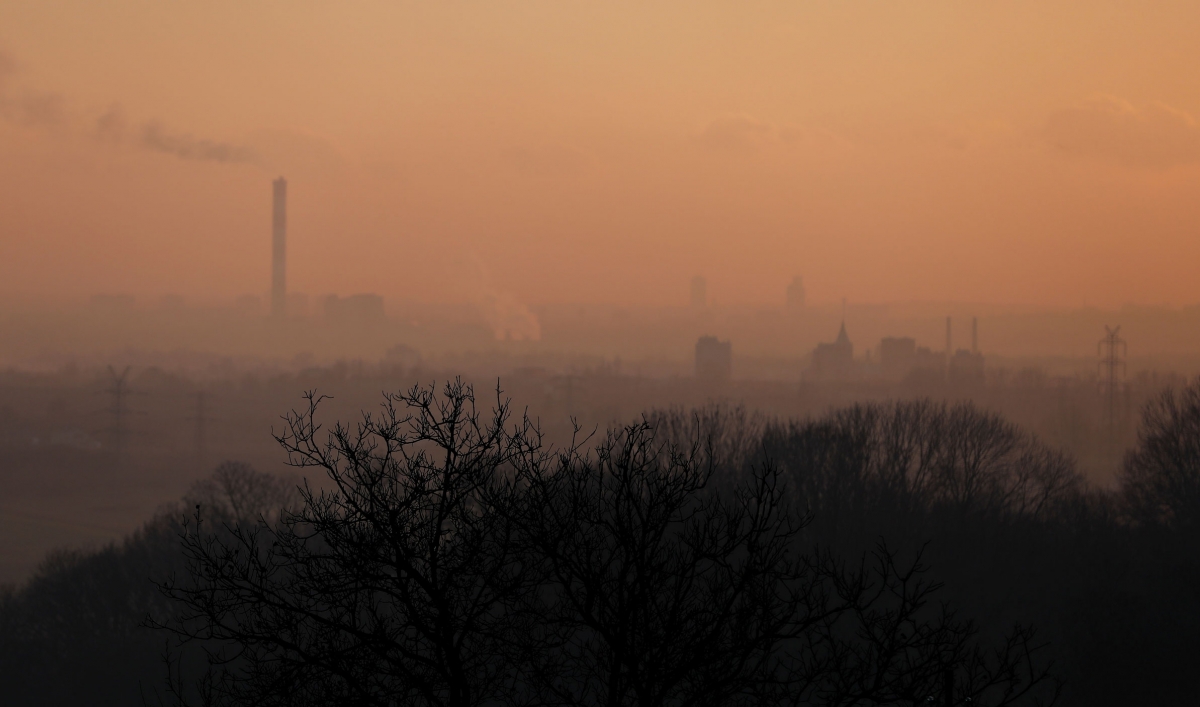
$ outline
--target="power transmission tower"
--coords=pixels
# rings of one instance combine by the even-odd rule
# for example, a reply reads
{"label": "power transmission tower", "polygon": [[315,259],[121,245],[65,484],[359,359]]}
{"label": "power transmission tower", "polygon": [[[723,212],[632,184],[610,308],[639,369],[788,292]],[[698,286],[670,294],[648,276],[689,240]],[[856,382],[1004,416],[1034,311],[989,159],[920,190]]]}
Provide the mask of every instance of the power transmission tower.
{"label": "power transmission tower", "polygon": [[1106,325],[1106,336],[1098,342],[1098,353],[1101,357],[1099,365],[1103,389],[1106,397],[1107,419],[1110,430],[1116,427],[1118,394],[1126,373],[1127,343],[1119,334],[1120,326],[1111,328]]}
{"label": "power transmission tower", "polygon": [[111,397],[111,404],[108,410],[112,417],[111,439],[115,457],[118,464],[123,460],[126,433],[125,426],[127,417],[129,413],[126,400],[130,393],[127,381],[131,369],[128,365],[119,375],[110,364],[108,371],[112,380],[112,384],[106,391]]}

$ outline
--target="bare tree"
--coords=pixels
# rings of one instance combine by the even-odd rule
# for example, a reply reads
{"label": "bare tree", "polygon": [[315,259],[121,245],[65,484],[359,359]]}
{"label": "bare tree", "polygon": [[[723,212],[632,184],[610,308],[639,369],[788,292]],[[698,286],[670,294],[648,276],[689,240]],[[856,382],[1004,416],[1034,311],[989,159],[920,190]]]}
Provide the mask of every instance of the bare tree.
{"label": "bare tree", "polygon": [[262,516],[269,520],[274,520],[286,509],[295,508],[300,500],[299,479],[292,476],[280,476],[260,472],[244,462],[226,461],[219,464],[211,476],[195,483],[183,499],[185,506],[198,508],[207,522],[252,523]]}
{"label": "bare tree", "polygon": [[456,380],[437,395],[432,386],[387,396],[379,414],[366,414],[354,428],[339,424],[324,436],[316,417],[321,398],[308,393],[306,409],[287,415],[285,430],[277,437],[294,467],[321,469],[332,486],[327,492],[304,485],[299,510],[283,513],[279,521],[229,527],[226,534],[206,532],[200,515],[182,539],[189,575],[163,587],[185,610],[174,628],[183,639],[204,643],[213,668],[205,695],[210,701],[272,705],[337,704],[467,707],[497,698],[513,688],[506,654],[523,614],[504,608],[528,592],[526,572],[512,546],[508,515],[488,505],[503,500],[507,483],[503,471],[514,457],[541,448],[538,433],[527,418],[508,429],[510,410],[503,401],[486,417],[476,409],[473,390]]}
{"label": "bare tree", "polygon": [[773,467],[761,468],[725,498],[704,491],[715,470],[717,451],[697,438],[687,447],[661,439],[652,424],[645,422],[610,432],[590,455],[563,454],[554,468],[522,468],[521,481],[529,486],[531,497],[522,520],[521,538],[545,569],[546,580],[541,600],[546,621],[544,662],[536,672],[547,699],[562,705],[634,705],[649,707],[724,704],[771,679],[778,643],[791,632],[804,596],[803,567],[793,548],[803,520],[789,517]]}
{"label": "bare tree", "polygon": [[[473,706],[484,704],[631,707],[703,707],[739,704],[891,705],[933,697],[948,706],[969,698],[983,705],[1006,705],[1041,694],[1048,672],[1036,666],[1030,634],[1017,629],[994,655],[985,654],[972,625],[930,605],[938,585],[924,581],[919,561],[904,567],[883,547],[872,564],[846,565],[828,551],[805,550],[804,524],[777,467],[769,458],[755,463],[740,428],[730,435],[710,413],[665,424],[662,417],[611,431],[588,453],[576,442],[552,455],[527,417],[511,425],[508,404],[499,399],[490,416],[479,414],[470,388],[456,381],[442,389],[418,388],[386,398],[381,413],[322,435],[314,393],[277,438],[296,467],[321,469],[331,486],[326,492],[304,485],[296,509],[208,528],[203,505],[181,536],[187,573],[162,587],[181,607],[173,628],[182,639],[202,647],[212,668],[196,693],[210,703]],[[215,497],[246,485],[240,470],[209,489]],[[834,448],[824,459],[860,453],[849,446]],[[181,697],[187,690],[177,672],[174,689]]]}
{"label": "bare tree", "polygon": [[1144,406],[1137,447],[1126,455],[1119,478],[1121,490],[1127,513],[1136,523],[1182,527],[1194,527],[1200,518],[1200,378],[1180,389],[1167,389]]}
{"label": "bare tree", "polygon": [[986,650],[975,627],[935,600],[941,585],[927,579],[919,557],[905,565],[883,544],[867,560],[849,565],[827,550],[803,550],[804,515],[796,515],[775,465],[769,461],[746,470],[740,482],[710,488],[726,437],[680,433],[681,420],[661,430],[648,421],[610,432],[590,455],[562,455],[554,468],[540,466],[518,477],[531,489],[520,537],[545,569],[540,611],[546,620],[538,682],[550,702],[575,706],[685,707],[728,704],[863,705],[923,704],[931,697],[941,705],[975,704],[996,707],[1023,702],[1052,702],[1058,693],[1030,630],[1015,626],[995,650]]}
{"label": "bare tree", "polygon": [[798,497],[836,527],[847,512],[868,507],[892,508],[905,512],[945,509],[960,513],[1038,518],[1047,515],[1055,505],[1068,502],[1082,490],[1082,479],[1067,456],[1047,446],[994,413],[983,412],[970,404],[951,405],[921,401],[855,405],[818,420],[769,426],[764,436],[765,450],[782,464]]}
{"label": "bare tree", "polygon": [[1060,695],[1060,683],[1053,677],[1052,665],[1039,657],[1046,644],[1036,641],[1033,630],[1016,625],[991,649],[980,641],[975,624],[959,618],[947,604],[935,601],[942,584],[930,580],[919,556],[909,563],[899,562],[897,553],[882,543],[854,566],[829,553],[816,553],[813,571],[831,588],[825,602],[836,610],[818,613],[789,644],[788,700],[791,704],[848,707],[867,705],[902,705],[1002,707],[1015,704],[1051,705]]}

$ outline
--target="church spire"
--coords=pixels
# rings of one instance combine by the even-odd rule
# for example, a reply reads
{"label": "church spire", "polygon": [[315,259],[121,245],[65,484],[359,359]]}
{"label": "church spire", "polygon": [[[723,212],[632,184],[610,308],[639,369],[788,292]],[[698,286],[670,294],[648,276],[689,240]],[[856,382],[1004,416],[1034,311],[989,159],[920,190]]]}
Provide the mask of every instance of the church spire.
{"label": "church spire", "polygon": [[847,297],[842,297],[842,318],[840,330],[835,343],[842,344],[850,344],[849,339],[847,334],[845,325],[846,315],[846,309]]}

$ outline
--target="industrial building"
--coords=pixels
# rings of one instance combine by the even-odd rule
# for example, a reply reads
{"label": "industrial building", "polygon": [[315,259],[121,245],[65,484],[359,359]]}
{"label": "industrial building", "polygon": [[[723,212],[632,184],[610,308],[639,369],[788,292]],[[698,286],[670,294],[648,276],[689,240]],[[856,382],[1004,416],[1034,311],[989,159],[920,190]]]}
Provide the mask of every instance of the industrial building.
{"label": "industrial building", "polygon": [[909,337],[885,337],[880,341],[879,352],[880,375],[887,381],[897,382],[907,379],[915,372],[921,372],[929,375],[925,377],[942,377],[945,367],[945,354],[933,351],[927,347],[918,347],[914,339]]}
{"label": "industrial building", "polygon": [[946,345],[940,353],[927,347],[917,347],[914,339],[907,337],[884,337],[879,344],[880,374],[885,380],[896,382],[907,380],[916,374],[927,380],[943,379],[953,385],[966,386],[982,384],[984,380],[984,358],[978,348],[978,326],[976,317],[972,319],[972,349],[953,349],[951,318],[946,318]]}

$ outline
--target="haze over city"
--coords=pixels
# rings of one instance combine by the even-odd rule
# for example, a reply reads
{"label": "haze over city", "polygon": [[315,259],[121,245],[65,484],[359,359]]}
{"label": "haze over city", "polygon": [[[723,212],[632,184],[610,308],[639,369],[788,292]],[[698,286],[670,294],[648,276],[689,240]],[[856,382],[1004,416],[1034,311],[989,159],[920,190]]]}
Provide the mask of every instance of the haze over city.
{"label": "haze over city", "polygon": [[1200,628],[1200,279],[1200,5],[1175,0],[972,3],[873,1],[526,2],[13,0],[0,4],[0,705],[411,705],[419,707],[1022,707],[1189,704]]}
{"label": "haze over city", "polygon": [[390,299],[469,302],[482,286],[507,291],[523,302],[675,303],[693,273],[708,273],[713,299],[726,303],[774,304],[791,276],[801,272],[814,302],[944,301],[1116,307],[1125,303],[1183,305],[1198,301],[1188,265],[1199,255],[1195,232],[1200,133],[1194,72],[1196,8],[1187,3],[1071,2],[988,5],[873,3],[490,3],[483,7],[455,4],[365,3],[352,10],[326,3],[211,3],[189,6],[120,2],[13,2],[0,9],[0,83],[3,93],[3,293],[10,297],[84,297],[101,291],[211,299],[263,291],[264,182],[284,173],[293,183],[292,283],[302,293],[374,291]]}

